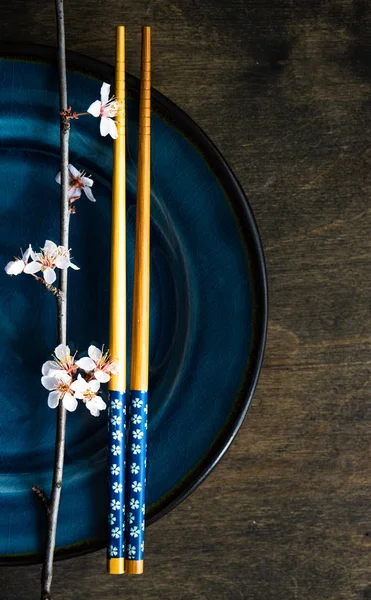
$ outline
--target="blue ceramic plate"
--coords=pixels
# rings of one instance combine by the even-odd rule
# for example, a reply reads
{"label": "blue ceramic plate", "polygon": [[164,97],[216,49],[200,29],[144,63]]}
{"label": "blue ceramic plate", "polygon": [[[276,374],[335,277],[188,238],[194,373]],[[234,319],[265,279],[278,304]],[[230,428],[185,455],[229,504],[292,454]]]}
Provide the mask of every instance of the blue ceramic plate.
{"label": "blue ceramic plate", "polygon": [[[152,234],[150,364],[148,454],[147,524],[153,522],[185,498],[207,475],[230,444],[245,415],[257,381],[264,349],[267,315],[266,277],[261,245],[251,209],[232,172],[208,138],[180,109],[154,90],[152,130]],[[47,393],[40,385],[40,367],[56,345],[56,315],[54,298],[29,276],[10,277],[0,271],[0,395],[0,554],[3,562],[39,561],[43,540],[44,516],[30,488],[35,484],[49,491],[52,472],[56,412],[47,407]],[[3,265],[30,242],[35,248],[42,246],[45,239],[59,239],[59,187],[54,180],[59,168],[58,86],[52,48],[7,46],[0,51],[0,117],[1,261]],[[75,262],[82,270],[70,272],[69,341],[71,348],[83,350],[91,343],[108,344],[108,311],[112,152],[112,139],[100,137],[98,119],[88,116],[73,123],[69,162],[93,175],[96,205],[81,197],[72,221],[70,242]],[[69,416],[64,482],[57,539],[59,557],[104,547],[106,534],[106,413],[95,419],[82,407]],[[133,257],[138,116],[138,81],[128,75],[127,127],[128,139],[128,318],[130,323]],[[98,97],[102,80],[113,82],[113,68],[79,55],[69,55],[69,102],[75,111],[83,111]]]}

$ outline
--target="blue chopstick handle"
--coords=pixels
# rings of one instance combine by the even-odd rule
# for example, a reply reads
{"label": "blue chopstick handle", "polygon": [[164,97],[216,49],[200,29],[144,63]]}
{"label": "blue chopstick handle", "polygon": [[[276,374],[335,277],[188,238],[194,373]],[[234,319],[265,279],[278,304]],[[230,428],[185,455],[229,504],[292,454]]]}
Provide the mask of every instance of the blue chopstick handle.
{"label": "blue chopstick handle", "polygon": [[144,555],[145,504],[146,476],[146,468],[147,464],[146,455],[147,446],[148,400],[148,391],[131,390],[130,395],[130,400],[128,420],[127,457],[126,477],[127,481],[126,510],[126,532],[125,559],[142,560]]}
{"label": "blue chopstick handle", "polygon": [[125,551],[125,456],[126,434],[126,392],[113,391],[109,391],[108,426],[109,439],[108,450],[108,461],[109,473],[108,477],[109,487],[109,508],[108,541],[107,548],[108,558],[123,558]]}

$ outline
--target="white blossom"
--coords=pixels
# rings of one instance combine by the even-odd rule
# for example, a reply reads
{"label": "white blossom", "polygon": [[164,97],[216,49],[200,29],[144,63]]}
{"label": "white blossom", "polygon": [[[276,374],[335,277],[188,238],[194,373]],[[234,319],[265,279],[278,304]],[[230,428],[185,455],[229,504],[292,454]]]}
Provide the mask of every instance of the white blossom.
{"label": "white blossom", "polygon": [[76,270],[80,269],[70,261],[70,250],[69,250],[63,246],[58,246],[53,242],[46,239],[44,247],[40,249],[40,252],[36,253],[31,249],[30,254],[32,261],[27,264],[24,269],[24,272],[30,274],[35,274],[41,270],[46,283],[49,284],[53,284],[56,279],[55,268],[66,269],[70,267]]}
{"label": "white blossom", "polygon": [[[118,365],[110,356],[108,351],[104,353],[94,345],[90,345],[88,349],[88,357],[81,358],[76,364],[82,370],[86,372],[93,372],[96,379],[101,383],[107,383],[110,379],[110,374],[118,374]],[[119,409],[121,406],[118,402],[112,404]]]}
{"label": "white blossom", "polygon": [[42,384],[46,389],[50,391],[48,398],[48,406],[51,408],[56,408],[59,404],[60,400],[62,400],[63,405],[68,411],[72,412],[76,410],[78,404],[73,391],[71,388],[71,376],[68,381],[66,378],[61,379],[54,376],[43,376],[41,379]]}
{"label": "white blossom", "polygon": [[8,262],[4,268],[6,273],[11,276],[13,275],[17,275],[21,274],[24,270],[27,264],[32,251],[31,243],[27,250],[23,253],[21,258],[14,257],[14,261]]}
{"label": "white blossom", "polygon": [[116,124],[112,117],[117,115],[119,104],[113,97],[109,98],[110,89],[110,85],[104,82],[101,87],[101,100],[97,100],[90,105],[87,111],[95,117],[101,117],[100,128],[100,132],[102,136],[107,136],[108,134],[115,139],[118,137],[118,133]]}
{"label": "white blossom", "polygon": [[55,349],[53,355],[53,360],[46,361],[42,366],[42,376],[50,376],[67,381],[73,376],[77,369],[75,363],[74,356],[71,356],[70,349],[66,344],[59,344]]}
{"label": "white blossom", "polygon": [[[69,175],[69,184],[68,197],[71,202],[75,201],[81,196],[81,192],[84,191],[85,194],[90,201],[95,202],[96,200],[93,195],[91,189],[93,185],[94,181],[90,178],[85,176],[85,171],[80,171],[71,164],[68,165]],[[55,178],[57,183],[61,184],[61,173],[59,172]]]}
{"label": "white blossom", "polygon": [[92,379],[88,382],[79,375],[76,381],[71,384],[71,388],[75,391],[76,398],[83,400],[87,408],[93,416],[98,417],[100,413],[100,411],[106,409],[106,404],[102,398],[96,394],[100,387],[100,382],[95,379]]}
{"label": "white blossom", "polygon": [[99,417],[101,411],[105,409],[107,405],[101,396],[95,396],[85,404],[86,408],[90,411],[90,414],[94,417]]}

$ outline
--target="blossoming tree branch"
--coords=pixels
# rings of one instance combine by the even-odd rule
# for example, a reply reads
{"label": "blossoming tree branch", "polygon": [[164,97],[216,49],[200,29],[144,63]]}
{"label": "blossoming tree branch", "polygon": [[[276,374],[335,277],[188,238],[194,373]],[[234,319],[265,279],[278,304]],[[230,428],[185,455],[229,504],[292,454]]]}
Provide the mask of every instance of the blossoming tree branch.
{"label": "blossoming tree branch", "polygon": [[[32,487],[46,509],[47,529],[44,560],[41,578],[41,600],[51,600],[51,588],[57,524],[63,473],[66,432],[66,413],[75,411],[80,403],[86,407],[92,416],[98,417],[101,411],[106,409],[106,404],[100,395],[101,385],[109,382],[111,374],[118,373],[119,366],[109,352],[92,345],[88,348],[87,356],[78,357],[71,354],[67,341],[67,307],[68,269],[79,271],[79,267],[71,261],[71,251],[69,244],[70,217],[76,213],[76,202],[82,197],[82,192],[92,202],[96,201],[92,191],[93,179],[69,163],[69,140],[71,121],[88,114],[100,119],[100,134],[116,139],[118,135],[115,119],[120,105],[110,94],[110,85],[104,82],[101,87],[100,99],[93,102],[84,113],[73,112],[67,101],[67,86],[63,0],[55,0],[57,23],[58,67],[60,107],[60,171],[55,178],[60,187],[60,237],[59,244],[47,238],[42,248],[35,249],[29,244],[26,250],[5,265],[5,271],[10,276],[27,275],[39,282],[56,298],[57,306],[58,341],[51,358],[41,366],[41,384],[49,392],[47,402],[49,407],[57,410],[57,422],[53,478],[50,497],[37,486]],[[59,273],[58,288],[55,284]]]}
{"label": "blossoming tree branch", "polygon": [[[101,384],[109,381],[111,373],[118,373],[118,364],[110,357],[109,352],[104,352],[91,344],[88,350],[88,356],[75,361],[75,356],[71,356],[69,347],[62,343],[55,348],[53,360],[49,360],[42,365],[42,374],[41,383],[49,391],[48,404],[50,408],[56,408],[61,400],[64,408],[71,412],[77,409],[79,399],[83,402],[93,416],[99,416],[101,410],[105,409],[106,405],[102,398],[97,395]],[[28,274],[45,285],[56,296],[62,292],[53,285],[57,278],[56,269],[65,270],[69,268],[79,270],[78,266],[71,262],[70,249],[46,239],[44,246],[36,253],[30,244],[21,257],[16,257],[5,265],[5,272],[11,276],[23,273]],[[117,128],[113,117],[117,114],[118,106],[113,97],[109,98],[110,84],[103,83],[101,89],[101,100],[97,100],[91,104],[86,113],[73,113],[69,110],[63,115],[65,119],[77,118],[83,114],[90,114],[101,118],[100,133],[105,136],[117,137]],[[86,175],[85,171],[80,171],[68,163],[69,184],[67,197],[70,215],[76,213],[75,203],[83,192],[91,202],[97,202],[91,190],[94,180]],[[56,182],[61,184],[61,171],[56,176]]]}

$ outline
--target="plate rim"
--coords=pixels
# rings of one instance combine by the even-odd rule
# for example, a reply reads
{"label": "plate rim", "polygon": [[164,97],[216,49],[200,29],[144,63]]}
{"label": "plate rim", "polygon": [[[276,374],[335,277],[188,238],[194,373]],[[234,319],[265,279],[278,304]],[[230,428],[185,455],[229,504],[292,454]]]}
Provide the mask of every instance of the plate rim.
{"label": "plate rim", "polygon": [[[253,307],[259,307],[253,312],[252,327],[252,335],[249,358],[239,390],[228,417],[208,451],[190,472],[173,488],[150,507],[146,516],[146,527],[164,516],[189,496],[208,476],[227,451],[241,426],[248,410],[259,379],[266,345],[268,318],[268,297],[267,274],[263,248],[256,222],[249,201],[232,169],[210,138],[195,121],[176,104],[156,89],[152,88],[152,106],[154,111],[185,137],[199,151],[221,186],[234,213],[243,244],[247,252],[247,260],[252,283]],[[35,44],[27,44],[20,42],[0,42],[0,59],[23,60],[57,65],[57,51],[55,47]],[[72,51],[67,51],[67,68],[114,84],[114,66],[94,58]],[[58,548],[55,553],[55,560],[75,557],[106,548],[106,543],[96,537]],[[39,564],[43,557],[38,553],[21,554],[0,556],[0,565],[15,565]],[[126,89],[135,97],[139,95],[139,79],[126,72]]]}

